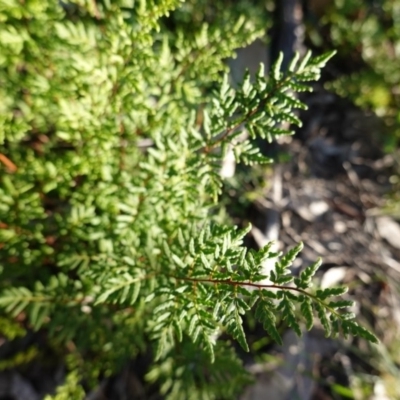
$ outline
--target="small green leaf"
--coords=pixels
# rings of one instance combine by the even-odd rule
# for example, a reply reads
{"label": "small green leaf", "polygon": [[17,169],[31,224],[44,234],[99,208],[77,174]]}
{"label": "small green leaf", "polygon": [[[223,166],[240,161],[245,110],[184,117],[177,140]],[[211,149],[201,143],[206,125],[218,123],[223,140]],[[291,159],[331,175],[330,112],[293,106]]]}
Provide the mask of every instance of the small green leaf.
{"label": "small green leaf", "polygon": [[267,301],[260,300],[256,308],[255,315],[256,319],[262,323],[264,328],[274,341],[281,345],[282,345],[282,340],[280,335],[276,327],[276,316],[272,311],[274,310],[274,306],[271,302]]}
{"label": "small green leaf", "polygon": [[320,69],[324,68],[327,62],[335,55],[337,51],[336,50],[332,50],[334,51],[327,52],[319,56],[312,58],[311,62],[308,64],[317,67]]}
{"label": "small green leaf", "polygon": [[332,301],[328,303],[328,306],[331,308],[336,309],[352,307],[354,306],[355,302],[351,300],[341,300],[337,301]]}
{"label": "small green leaf", "polygon": [[34,329],[37,330],[41,327],[43,323],[45,318],[49,315],[50,309],[48,308],[50,308],[48,304],[39,303],[37,302],[38,303],[33,303],[33,304],[30,311],[30,319],[32,323]]}
{"label": "small green leaf", "polygon": [[206,256],[202,253],[201,252],[200,257],[201,261],[203,265],[206,270],[210,270],[211,268],[210,262],[208,260]]}
{"label": "small green leaf", "polygon": [[279,52],[278,58],[277,59],[271,68],[271,72],[272,76],[275,81],[279,81],[281,76],[281,72],[280,71],[283,60],[284,54],[283,56],[283,52]]}
{"label": "small green leaf", "polygon": [[340,296],[344,294],[348,291],[348,287],[334,287],[332,288],[327,288],[322,290],[320,289],[316,291],[316,295],[320,300],[324,300],[328,298],[329,297],[333,297]]}
{"label": "small green leaf", "polygon": [[183,233],[181,228],[179,228],[178,231],[178,239],[179,243],[182,248],[185,248],[186,244],[186,242],[184,238]]}
{"label": "small green leaf", "polygon": [[172,321],[172,323],[177,339],[178,342],[182,342],[183,335],[182,333],[182,329],[178,319],[176,318],[175,317]]}
{"label": "small green leaf", "polygon": [[141,281],[139,280],[133,284],[133,289],[130,297],[129,304],[132,305],[135,303],[138,298],[140,292],[141,286]]}
{"label": "small green leaf", "polygon": [[192,336],[199,319],[197,315],[198,314],[193,314],[193,316],[192,316],[189,324],[188,331],[189,336]]}
{"label": "small green leaf", "polygon": [[306,326],[307,330],[311,330],[313,326],[313,313],[312,306],[310,298],[306,297],[305,297],[300,307],[301,312],[304,317],[306,322]]}
{"label": "small green leaf", "polygon": [[185,264],[181,259],[181,258],[174,254],[171,254],[172,258],[172,259],[177,266],[183,269],[187,267],[186,266]]}
{"label": "small green leaf", "polygon": [[331,335],[331,326],[330,322],[327,317],[326,310],[317,302],[313,304],[317,312],[317,314],[320,320],[325,332],[325,336],[328,337]]}
{"label": "small green leaf", "polygon": [[214,363],[215,361],[214,345],[213,345],[208,337],[209,336],[204,336],[204,339],[202,343],[203,343],[205,351],[209,357],[211,363]]}
{"label": "small green leaf", "polygon": [[297,63],[299,59],[299,52],[295,52],[294,56],[291,61],[288,67],[288,71],[293,72],[294,72],[297,65]]}
{"label": "small green leaf", "polygon": [[227,323],[227,329],[229,333],[233,335],[233,336],[239,343],[243,349],[248,353],[249,349],[246,338],[243,328],[242,324],[242,320],[237,310],[234,310],[234,311]]}
{"label": "small green leaf", "polygon": [[298,284],[296,284],[298,288],[307,289],[311,284],[311,280],[314,275],[321,265],[322,263],[322,259],[318,258],[316,262],[307,267],[306,269],[302,271],[300,275],[300,279]]}
{"label": "small green leaf", "polygon": [[312,52],[310,51],[308,51],[301,61],[299,67],[298,65],[297,73],[301,73],[305,68],[307,66],[312,54]]}
{"label": "small green leaf", "polygon": [[303,248],[303,244],[301,241],[299,244],[290,250],[277,262],[276,263],[275,268],[275,272],[276,272],[278,276],[284,273],[285,269],[289,268],[291,265]]}

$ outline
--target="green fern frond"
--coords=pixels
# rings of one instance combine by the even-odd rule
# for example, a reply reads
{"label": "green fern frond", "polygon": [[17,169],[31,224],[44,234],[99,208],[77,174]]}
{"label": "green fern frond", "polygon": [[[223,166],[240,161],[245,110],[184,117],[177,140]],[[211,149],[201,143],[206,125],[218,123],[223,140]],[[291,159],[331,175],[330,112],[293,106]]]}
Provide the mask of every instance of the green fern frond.
{"label": "green fern frond", "polygon": [[[271,162],[263,156],[254,139],[272,140],[292,132],[277,125],[282,122],[302,125],[294,110],[306,107],[294,94],[311,89],[310,81],[315,81],[333,52],[317,57],[295,57],[286,71],[282,70],[282,54],[265,77],[262,65],[253,81],[248,72],[238,85],[231,86],[223,60],[264,33],[265,27],[251,21],[246,1],[237,0],[244,8],[244,16],[235,6],[209,17],[216,20],[200,27],[194,19],[190,30],[180,19],[186,11],[167,20],[166,15],[182,2],[178,0],[123,1],[79,1],[73,4],[43,0],[27,2],[8,2],[0,7],[0,99],[0,128],[2,176],[0,180],[0,256],[3,263],[0,285],[0,309],[11,319],[23,318],[29,329],[45,329],[50,341],[71,359],[70,374],[53,399],[83,397],[78,371],[94,385],[98,377],[113,375],[130,358],[142,352],[154,355],[149,381],[158,382],[162,395],[169,399],[232,398],[249,378],[231,347],[219,337],[223,334],[231,335],[245,350],[249,350],[242,318],[253,311],[272,339],[282,344],[276,322],[283,321],[301,335],[303,317],[308,330],[317,316],[328,334],[355,334],[374,342],[377,338],[355,323],[350,300],[337,298],[346,292],[341,288],[310,290],[319,260],[294,277],[290,268],[303,247],[301,243],[283,255],[273,253],[271,243],[258,251],[246,249],[243,242],[251,227],[236,229],[220,216],[219,196],[225,186],[219,170],[226,154],[232,149],[237,161],[247,164]],[[278,258],[269,277],[264,274],[265,261]],[[194,11],[196,1],[185,2]],[[208,12],[196,10],[203,19]]]}

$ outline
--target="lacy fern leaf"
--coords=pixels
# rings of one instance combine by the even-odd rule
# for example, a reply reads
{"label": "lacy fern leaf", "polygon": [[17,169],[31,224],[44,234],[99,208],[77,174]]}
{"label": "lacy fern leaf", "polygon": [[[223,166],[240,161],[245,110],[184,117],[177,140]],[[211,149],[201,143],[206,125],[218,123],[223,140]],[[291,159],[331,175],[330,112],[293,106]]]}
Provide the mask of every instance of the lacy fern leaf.
{"label": "lacy fern leaf", "polygon": [[[247,249],[242,242],[251,228],[238,229],[228,224],[218,198],[224,186],[220,171],[224,156],[232,150],[237,162],[248,164],[270,162],[259,150],[256,139],[270,140],[293,132],[280,126],[280,122],[302,125],[294,110],[306,107],[294,94],[311,90],[310,82],[319,79],[321,69],[334,54],[296,56],[284,72],[281,54],[266,77],[262,65],[254,81],[248,72],[238,85],[230,85],[223,60],[262,34],[265,24],[260,28],[235,7],[229,7],[208,26],[188,28],[178,17],[176,29],[168,29],[167,14],[182,2],[178,0],[136,1],[129,5],[122,0],[100,2],[80,1],[73,3],[44,0],[27,7],[23,2],[7,2],[1,7],[0,68],[1,96],[0,153],[8,166],[0,180],[0,257],[3,263],[0,284],[0,310],[10,318],[34,330],[45,329],[51,342],[77,360],[65,384],[53,398],[83,397],[77,382],[90,376],[92,382],[104,374],[116,373],[122,364],[141,353],[154,355],[147,380],[158,383],[162,395],[167,399],[233,398],[249,378],[230,345],[220,337],[232,336],[244,350],[249,350],[242,317],[253,312],[272,339],[282,344],[276,321],[283,321],[299,335],[302,331],[302,317],[309,330],[317,316],[327,334],[354,334],[376,343],[376,336],[357,324],[348,309],[352,302],[340,298],[346,291],[342,288],[312,290],[313,277],[320,265],[319,259],[295,277],[290,268],[303,247],[301,243],[281,256],[272,252],[270,244],[257,251]],[[269,276],[265,276],[263,266],[266,260],[279,258]],[[237,0],[243,11],[247,12],[247,1]]]}

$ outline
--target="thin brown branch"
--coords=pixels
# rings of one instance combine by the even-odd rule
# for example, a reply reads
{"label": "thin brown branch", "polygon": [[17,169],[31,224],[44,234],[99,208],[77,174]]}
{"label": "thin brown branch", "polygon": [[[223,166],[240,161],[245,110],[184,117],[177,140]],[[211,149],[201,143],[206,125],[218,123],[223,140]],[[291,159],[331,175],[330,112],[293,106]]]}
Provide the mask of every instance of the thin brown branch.
{"label": "thin brown branch", "polygon": [[238,281],[234,281],[230,279],[220,280],[221,279],[201,278],[196,278],[182,277],[170,276],[173,278],[179,280],[189,281],[195,283],[202,283],[221,284],[225,284],[237,287],[240,286],[248,286],[260,289],[274,289],[295,291],[308,296],[313,296],[313,295],[300,288],[289,286],[284,286],[272,284],[261,284],[249,282]]}

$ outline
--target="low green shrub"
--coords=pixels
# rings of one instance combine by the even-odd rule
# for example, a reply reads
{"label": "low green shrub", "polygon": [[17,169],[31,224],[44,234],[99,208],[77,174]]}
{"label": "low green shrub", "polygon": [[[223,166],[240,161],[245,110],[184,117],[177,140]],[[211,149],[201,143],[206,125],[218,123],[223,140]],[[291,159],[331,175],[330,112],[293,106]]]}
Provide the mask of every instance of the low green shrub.
{"label": "low green shrub", "polygon": [[[310,89],[309,83],[318,79],[321,69],[334,53],[316,57],[295,58],[287,71],[280,71],[281,57],[265,78],[262,67],[253,83],[247,74],[237,91],[230,87],[223,60],[260,35],[259,29],[241,17],[229,25],[207,25],[187,36],[177,29],[175,34],[160,28],[160,18],[181,4],[179,0],[125,1],[76,1],[72,3],[32,0],[23,3],[13,0],[0,4],[0,84],[1,104],[0,257],[2,264],[0,287],[0,310],[8,321],[25,329],[44,330],[52,346],[62,351],[71,374],[54,399],[83,398],[78,381],[94,385],[99,376],[114,374],[129,358],[151,349],[154,361],[146,379],[159,385],[161,393],[171,399],[232,398],[249,379],[230,342],[218,339],[223,332],[237,340],[244,350],[248,350],[242,316],[253,311],[268,335],[281,344],[276,322],[283,320],[300,336],[303,324],[310,330],[316,313],[327,335],[354,334],[376,343],[376,337],[356,323],[353,314],[345,311],[353,302],[335,298],[344,294],[347,288],[312,289],[312,279],[320,264],[320,260],[305,268],[298,277],[292,276],[290,266],[302,248],[300,244],[283,255],[272,254],[269,246],[256,251],[246,249],[241,243],[249,229],[237,230],[223,216],[218,201],[223,183],[219,173],[225,153],[233,145],[236,161],[248,164],[270,162],[259,152],[252,139],[260,137],[269,141],[291,132],[279,127],[281,121],[301,125],[293,110],[306,107],[292,94]],[[265,260],[278,257],[274,268],[269,274],[264,273]],[[250,137],[242,140],[244,128]]]}
{"label": "low green shrub", "polygon": [[379,133],[377,142],[390,153],[398,147],[400,135],[400,119],[398,111],[400,106],[400,95],[399,86],[400,74],[398,66],[400,59],[399,51],[400,45],[399,11],[400,1],[396,0],[369,1],[359,0],[335,0],[329,2],[331,6],[325,8],[324,12],[317,24],[309,24],[307,35],[313,45],[320,48],[332,47],[338,50],[338,68],[335,72],[336,77],[326,86],[341,96],[352,100],[357,106],[375,113],[384,123],[385,128]]}

